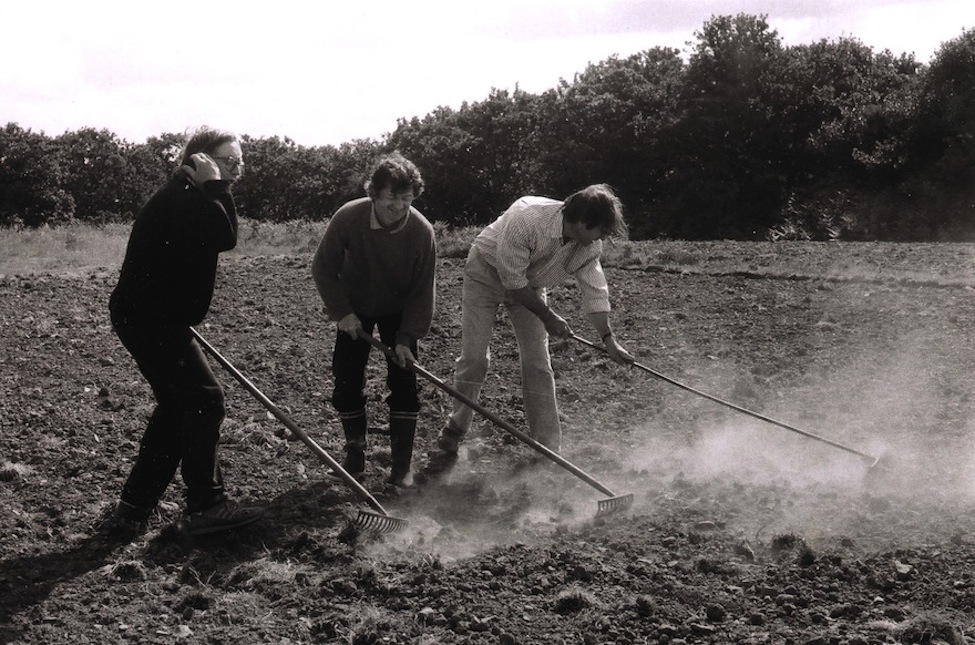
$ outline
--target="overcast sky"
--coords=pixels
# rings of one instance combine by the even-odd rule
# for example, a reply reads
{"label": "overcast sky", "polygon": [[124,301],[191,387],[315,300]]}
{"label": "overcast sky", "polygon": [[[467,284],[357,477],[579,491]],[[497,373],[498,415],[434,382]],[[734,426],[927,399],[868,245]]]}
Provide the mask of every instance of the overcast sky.
{"label": "overcast sky", "polygon": [[660,45],[684,50],[711,15],[763,14],[786,46],[853,36],[878,52],[911,53],[927,64],[942,44],[975,27],[975,0],[505,0],[301,1],[162,3],[96,0],[0,2],[0,126],[10,122],[52,136],[83,127],[104,128],[134,143],[165,132],[182,132],[203,123],[258,137],[284,135],[303,145],[338,144],[358,138],[378,139],[395,128],[397,119],[425,115],[437,107],[484,100],[493,87],[540,92],[613,55],[626,56]]}

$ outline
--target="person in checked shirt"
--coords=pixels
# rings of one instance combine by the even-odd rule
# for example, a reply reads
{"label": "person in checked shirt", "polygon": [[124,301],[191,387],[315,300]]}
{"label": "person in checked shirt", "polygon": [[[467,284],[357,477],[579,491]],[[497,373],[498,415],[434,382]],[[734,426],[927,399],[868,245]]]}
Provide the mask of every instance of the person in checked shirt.
{"label": "person in checked shirt", "polygon": [[[617,342],[610,325],[610,305],[608,284],[600,262],[603,237],[627,235],[620,201],[608,185],[598,184],[584,188],[561,201],[535,196],[523,196],[476,236],[468,255],[463,281],[461,353],[455,364],[454,385],[458,391],[476,402],[490,363],[489,344],[498,307],[505,305],[516,336],[520,354],[523,398],[530,436],[556,453],[562,448],[553,370],[548,349],[548,335],[567,339],[573,333],[567,321],[547,304],[546,288],[554,287],[573,275],[582,295],[581,307],[602,340],[611,359],[620,364],[633,363],[633,357]],[[438,451],[433,454],[425,473],[435,477],[455,464],[459,444],[471,425],[473,410],[455,398],[452,411],[437,440]]]}

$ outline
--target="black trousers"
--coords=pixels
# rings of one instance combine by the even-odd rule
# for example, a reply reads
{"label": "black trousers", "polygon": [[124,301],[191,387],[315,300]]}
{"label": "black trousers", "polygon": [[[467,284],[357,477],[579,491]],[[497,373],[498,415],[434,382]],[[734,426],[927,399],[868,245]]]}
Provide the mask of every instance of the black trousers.
{"label": "black trousers", "polygon": [[131,354],[153,391],[156,403],[143,435],[138,456],[121,493],[121,500],[141,508],[153,508],[179,469],[186,488],[186,512],[195,512],[210,507],[226,498],[218,456],[219,430],[225,414],[223,390],[217,381],[199,345],[192,336],[188,327],[133,325],[113,315],[113,326],[122,343]]}
{"label": "black trousers", "polygon": [[[334,381],[332,404],[338,412],[347,414],[365,409],[366,401],[364,393],[366,368],[372,346],[365,340],[354,338],[343,332],[338,332],[332,358],[332,370]],[[416,374],[411,370],[401,368],[387,356],[386,360],[387,370],[386,383],[390,393],[386,400],[390,411],[417,413],[420,407]],[[401,319],[401,313],[377,318],[359,316],[363,329],[370,334],[378,327],[380,339],[387,347],[394,348]],[[410,349],[417,357],[417,344],[414,340]]]}

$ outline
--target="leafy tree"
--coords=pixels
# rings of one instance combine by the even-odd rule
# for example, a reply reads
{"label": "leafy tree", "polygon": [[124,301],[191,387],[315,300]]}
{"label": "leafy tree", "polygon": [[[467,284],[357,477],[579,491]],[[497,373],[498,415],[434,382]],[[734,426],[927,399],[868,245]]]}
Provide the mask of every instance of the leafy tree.
{"label": "leafy tree", "polygon": [[325,196],[320,203],[311,206],[312,218],[318,220],[328,217],[343,204],[353,198],[364,196],[364,187],[367,173],[383,149],[380,143],[370,139],[358,139],[340,145],[336,148],[328,147],[321,151],[328,157],[327,165],[329,169],[322,177],[325,187]]}
{"label": "leafy tree", "polygon": [[133,207],[132,212],[137,213],[154,192],[158,190],[168,179],[175,172],[185,139],[185,135],[165,133],[158,136],[148,138],[145,143],[126,146],[123,150],[125,162],[131,169],[129,177],[130,183],[126,189],[126,194]]}
{"label": "leafy tree", "polygon": [[536,151],[531,137],[537,126],[537,97],[516,88],[513,92],[493,88],[486,100],[470,104],[464,103],[457,115],[458,124],[472,137],[466,150],[469,166],[470,184],[467,191],[467,202],[464,211],[471,214],[475,222],[485,224],[493,220],[516,198],[526,193],[535,192],[538,184]]}
{"label": "leafy tree", "polygon": [[907,211],[898,221],[901,237],[936,239],[975,239],[972,223],[975,212],[975,30],[964,30],[959,37],[943,43],[929,67],[923,70],[919,79],[915,113],[910,121],[909,172],[899,187],[898,211]]}
{"label": "leafy tree", "polygon": [[56,149],[51,140],[42,134],[23,129],[14,123],[8,123],[0,132],[0,226],[21,225],[33,227],[64,222],[71,219],[74,211],[74,203],[71,197],[61,186],[63,176]]}
{"label": "leafy tree", "polygon": [[782,215],[785,225],[797,228],[813,239],[875,235],[874,226],[868,219],[851,212],[851,204],[860,204],[857,210],[864,211],[864,191],[875,191],[895,183],[904,166],[907,142],[905,136],[912,115],[918,65],[911,56],[896,56],[886,51],[877,54],[856,39],[844,38],[836,41],[822,40],[816,43],[788,48],[772,76],[764,101],[772,112],[779,132],[782,167],[786,173],[790,196]]}
{"label": "leafy tree", "polygon": [[139,168],[130,163],[129,152],[132,146],[107,130],[97,130],[90,128],[83,128],[77,131],[65,133],[54,140],[63,172],[62,187],[71,194],[75,202],[75,218],[84,221],[102,221],[120,216],[131,218],[144,201],[143,182],[139,181]]}
{"label": "leafy tree", "polygon": [[532,138],[537,118],[536,96],[517,89],[512,91],[493,89],[484,101],[463,104],[459,110],[441,107],[423,119],[400,120],[397,128],[387,139],[387,147],[398,149],[418,165],[427,183],[427,191],[422,204],[424,211],[431,219],[453,225],[486,224],[495,218],[516,197],[533,189],[536,162],[533,156]]}
{"label": "leafy tree", "polygon": [[674,153],[673,171],[668,175],[662,205],[664,232],[680,237],[696,238],[716,236],[746,238],[760,235],[774,221],[786,198],[785,177],[779,154],[778,133],[768,106],[763,103],[770,71],[778,64],[783,50],[776,31],[770,29],[764,16],[739,15],[714,17],[697,33],[698,43],[689,61],[684,77],[683,93],[678,121],[667,133],[665,148]]}
{"label": "leafy tree", "polygon": [[856,39],[846,38],[790,48],[787,52],[774,89],[767,98],[791,151],[791,179],[799,180],[819,169],[828,168],[843,175],[853,172],[865,179],[864,171],[882,164],[896,165],[896,160],[886,153],[899,146],[901,142],[894,140],[909,116],[914,80],[918,64],[909,56],[895,57],[887,51],[877,54]]}
{"label": "leafy tree", "polygon": [[[661,133],[671,127],[676,117],[682,79],[683,63],[676,49],[655,48],[623,59],[614,56],[598,64],[591,64],[570,83],[563,80],[557,89],[545,93],[537,103],[539,126],[534,147],[538,152],[542,175],[540,183],[551,194],[563,196],[588,184],[603,182],[613,185],[627,204],[635,205],[638,213],[643,205],[652,203],[669,165],[668,151],[659,146]],[[651,226],[644,212],[631,217],[631,230],[636,236],[649,231]]]}
{"label": "leafy tree", "polygon": [[968,153],[973,154],[970,143],[975,135],[975,29],[963,30],[962,36],[943,44],[923,76],[921,87],[921,103],[917,121],[917,134],[924,139],[917,144],[926,144],[926,149],[922,149],[929,159],[944,154],[951,148],[968,148]]}
{"label": "leafy tree", "polygon": [[245,171],[235,186],[235,192],[240,196],[239,210],[242,215],[255,220],[276,222],[288,220],[291,216],[292,190],[294,183],[294,175],[291,164],[299,146],[289,138],[274,137],[255,139],[245,135],[241,139],[242,150],[245,161]]}
{"label": "leafy tree", "polygon": [[396,128],[387,138],[386,146],[390,149],[397,149],[417,165],[423,175],[426,186],[425,213],[431,220],[443,221],[449,224],[477,222],[477,214],[472,210],[468,192],[473,184],[474,173],[470,162],[471,152],[475,145],[475,137],[462,126],[455,111],[447,107],[439,107],[423,118],[400,119]]}
{"label": "leafy tree", "polygon": [[244,136],[242,140],[242,149],[246,163],[245,172],[235,188],[241,197],[241,212],[247,217],[258,220],[278,222],[297,219],[320,220],[330,215],[352,194],[361,194],[361,178],[368,164],[374,161],[379,146],[368,140],[361,140],[336,148],[331,146],[317,147],[302,146],[287,138],[276,137],[257,139]]}

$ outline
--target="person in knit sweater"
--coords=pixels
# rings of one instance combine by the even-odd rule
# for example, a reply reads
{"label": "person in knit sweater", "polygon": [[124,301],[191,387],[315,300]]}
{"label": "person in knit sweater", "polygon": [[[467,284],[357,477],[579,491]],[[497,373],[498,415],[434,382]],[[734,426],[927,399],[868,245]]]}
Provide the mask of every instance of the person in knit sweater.
{"label": "person in knit sweater", "polygon": [[143,435],[137,459],[123,487],[114,517],[120,527],[142,529],[179,467],[186,489],[186,503],[183,521],[191,534],[211,533],[248,525],[261,517],[264,509],[240,507],[227,496],[218,456],[219,431],[225,414],[224,394],[189,328],[205,318],[213,298],[218,254],[236,246],[238,222],[231,186],[240,176],[243,163],[241,147],[234,133],[204,127],[193,133],[182,152],[180,166],[170,180],[148,200],[133,224],[118,280],[108,302],[113,328],[151,387],[157,402]]}
{"label": "person in knit sweater", "polygon": [[357,336],[362,331],[371,335],[377,327],[381,342],[394,349],[395,359],[386,356],[391,467],[388,483],[401,487],[413,486],[412,455],[417,419],[420,406],[416,375],[411,367],[416,360],[419,339],[429,333],[435,306],[436,244],[433,226],[411,203],[423,192],[424,182],[416,166],[400,154],[394,153],[378,159],[365,186],[367,196],[346,203],[332,215],[312,261],[312,275],[328,316],[337,326],[332,362],[334,385],[331,401],[340,418],[345,438],[344,469],[357,478],[364,474],[367,439],[366,399],[364,393],[365,371],[372,345]]}

